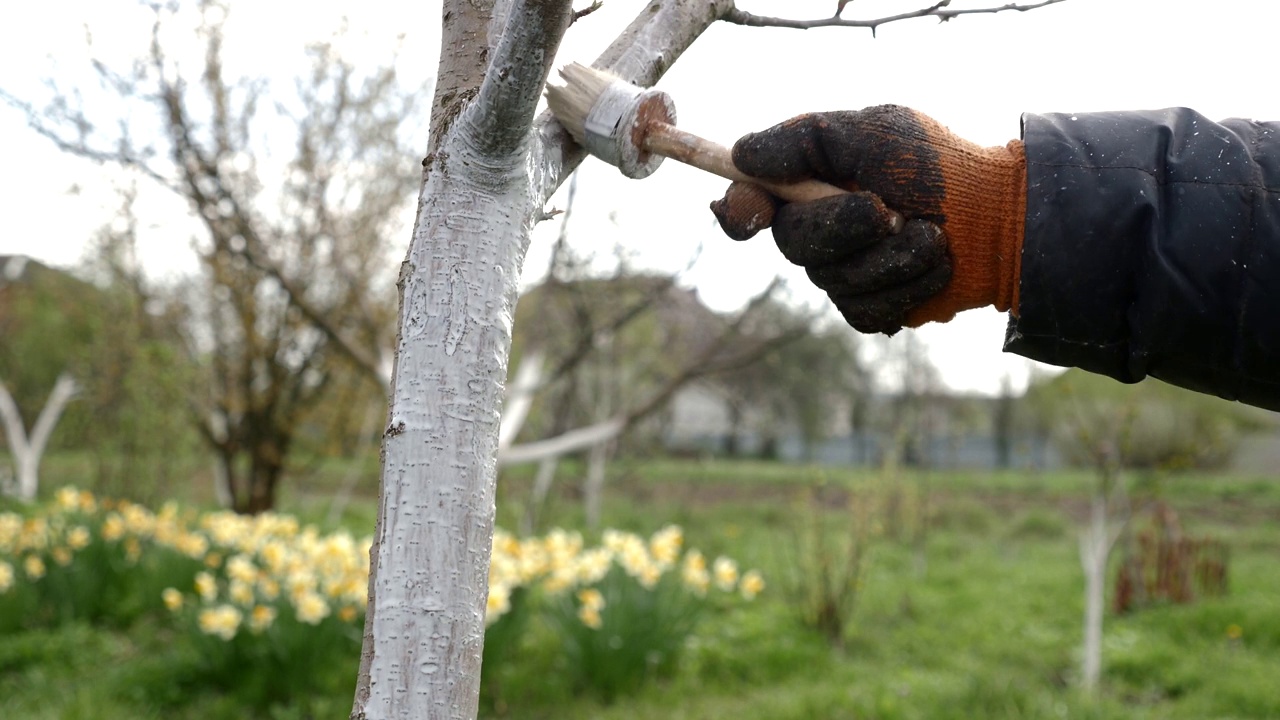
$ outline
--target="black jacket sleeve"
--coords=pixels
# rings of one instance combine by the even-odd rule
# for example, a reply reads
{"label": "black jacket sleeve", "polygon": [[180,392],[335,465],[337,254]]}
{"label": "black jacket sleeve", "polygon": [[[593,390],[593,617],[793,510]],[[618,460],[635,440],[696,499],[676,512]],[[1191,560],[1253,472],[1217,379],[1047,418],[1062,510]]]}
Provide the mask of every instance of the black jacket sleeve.
{"label": "black jacket sleeve", "polygon": [[1028,115],[1022,118],[1029,184],[1017,315],[1010,318],[1004,349],[1055,365],[1075,366],[1131,383],[1150,375],[1176,385],[1280,411],[1280,124],[1235,120],[1217,123],[1185,108],[1160,111],[1066,115]]}

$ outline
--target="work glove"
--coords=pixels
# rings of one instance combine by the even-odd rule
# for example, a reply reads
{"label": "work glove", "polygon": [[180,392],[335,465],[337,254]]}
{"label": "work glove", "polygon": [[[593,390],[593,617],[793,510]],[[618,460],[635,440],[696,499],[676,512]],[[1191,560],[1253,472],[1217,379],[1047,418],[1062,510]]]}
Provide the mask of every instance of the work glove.
{"label": "work glove", "polygon": [[956,136],[929,117],[905,107],[888,105],[861,110],[805,114],[764,131],[743,136],[733,147],[733,162],[743,173],[764,179],[787,181],[815,177],[853,192],[810,202],[785,204],[754,184],[736,183],[711,207],[726,234],[740,241],[771,225],[778,248],[790,262],[804,267],[810,279],[826,293],[849,324],[861,332],[893,334],[903,327],[948,321],[962,310],[993,305],[1001,311],[1016,310],[1026,191],[1025,155],[1021,141],[985,149]]}

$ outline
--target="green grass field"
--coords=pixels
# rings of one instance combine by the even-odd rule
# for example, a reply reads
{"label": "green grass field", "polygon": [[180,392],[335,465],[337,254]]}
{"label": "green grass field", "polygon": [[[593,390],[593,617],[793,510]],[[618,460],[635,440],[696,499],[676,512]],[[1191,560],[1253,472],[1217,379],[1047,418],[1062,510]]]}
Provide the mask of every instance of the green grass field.
{"label": "green grass field", "polygon": [[[1076,536],[1092,480],[1088,474],[909,474],[904,481],[927,497],[927,525],[895,540],[890,526],[871,544],[851,627],[838,647],[801,624],[783,589],[787,569],[795,565],[794,533],[815,512],[802,502],[813,485],[822,479],[828,517],[843,512],[842,488],[865,485],[868,475],[753,463],[621,462],[612,471],[604,525],[648,533],[672,521],[684,527],[688,544],[760,568],[771,585],[754,603],[738,604],[706,616],[675,675],[608,704],[552,680],[561,666],[549,628],[532,626],[488,692],[483,715],[512,718],[871,718],[1280,718],[1280,483],[1256,478],[1188,476],[1132,477],[1136,499],[1157,494],[1177,509],[1189,534],[1214,534],[1232,548],[1228,595],[1187,605],[1164,606],[1106,620],[1102,687],[1093,699],[1077,691],[1083,591]],[[232,697],[204,690],[192,674],[196,659],[158,623],[146,618],[127,628],[107,629],[77,625],[0,636],[0,718],[252,718]],[[356,665],[354,656],[347,673],[337,672],[327,692],[302,705],[272,708],[263,718],[344,717],[349,709]],[[299,490],[288,493],[284,509],[316,522],[328,513],[325,473],[318,473]],[[581,516],[571,467],[546,511],[544,525],[577,526]],[[514,529],[528,488],[528,472],[504,475],[499,490],[499,524]],[[367,497],[347,506],[342,522],[361,535],[371,531],[373,504]]]}

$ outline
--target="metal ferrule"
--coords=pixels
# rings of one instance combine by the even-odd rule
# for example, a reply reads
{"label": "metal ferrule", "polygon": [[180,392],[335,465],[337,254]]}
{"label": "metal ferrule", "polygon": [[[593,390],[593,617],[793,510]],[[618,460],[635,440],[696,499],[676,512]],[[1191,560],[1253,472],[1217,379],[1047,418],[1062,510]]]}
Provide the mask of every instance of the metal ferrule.
{"label": "metal ferrule", "polygon": [[642,89],[624,82],[611,82],[588,113],[584,123],[586,149],[592,154],[612,165],[619,166],[621,159],[619,143],[628,139],[618,138],[619,125],[628,109],[634,106]]}

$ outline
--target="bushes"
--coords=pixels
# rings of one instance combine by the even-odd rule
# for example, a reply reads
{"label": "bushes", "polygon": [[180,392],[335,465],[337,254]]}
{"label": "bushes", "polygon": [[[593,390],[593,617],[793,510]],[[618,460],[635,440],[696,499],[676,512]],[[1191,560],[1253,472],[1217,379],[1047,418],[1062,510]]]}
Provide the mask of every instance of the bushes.
{"label": "bushes", "polygon": [[[0,512],[0,633],[81,621],[125,627],[144,615],[169,619],[182,661],[156,671],[167,678],[151,683],[164,692],[161,702],[182,702],[173,688],[198,685],[230,693],[245,705],[264,709],[283,702],[303,703],[323,689],[354,683],[366,604],[369,539],[357,540],[345,531],[324,535],[290,517],[271,513],[251,517],[222,512],[198,514],[168,503],[157,514],[137,504],[96,499],[89,493],[64,488],[51,506],[29,516]],[[495,533],[486,621],[485,676],[490,700],[502,694],[495,682],[535,625],[551,631],[553,654],[571,690],[588,689],[607,701],[673,670],[701,614],[735,594],[750,599],[763,588],[763,579],[754,571],[741,574],[733,561],[723,556],[710,563],[697,551],[684,552],[682,530],[670,525],[649,538],[607,530],[601,547],[586,548],[580,534],[556,530],[541,538],[518,539],[499,530]]]}
{"label": "bushes", "polygon": [[[588,690],[606,701],[639,688],[647,681],[671,674],[701,616],[719,602],[727,602],[733,592],[750,601],[764,588],[764,580],[756,570],[741,574],[733,560],[721,556],[709,565],[698,550],[683,551],[683,532],[676,526],[666,526],[647,540],[637,535],[607,529],[600,547],[585,549],[580,534],[554,530],[545,537],[520,540],[500,531],[496,533],[490,578],[489,629],[486,635],[485,680],[502,676],[503,666],[515,655],[531,616],[540,616],[556,641],[559,674],[576,690]],[[501,692],[489,685],[487,695],[494,704],[501,702]]]}

